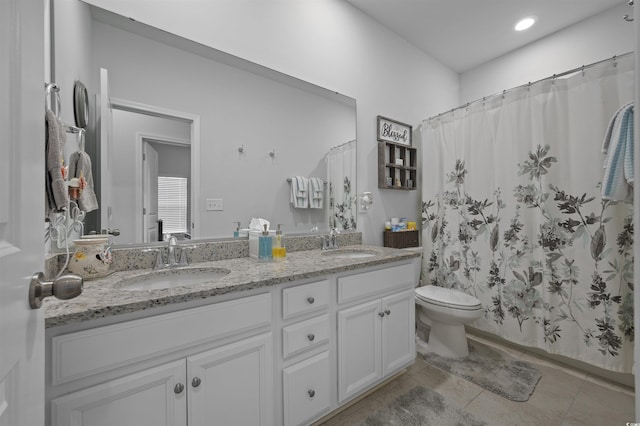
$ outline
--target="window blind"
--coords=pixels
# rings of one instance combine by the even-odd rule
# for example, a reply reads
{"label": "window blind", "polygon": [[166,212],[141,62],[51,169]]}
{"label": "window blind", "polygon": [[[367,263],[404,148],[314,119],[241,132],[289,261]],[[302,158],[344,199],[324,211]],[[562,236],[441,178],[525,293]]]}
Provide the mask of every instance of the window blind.
{"label": "window blind", "polygon": [[187,233],[187,178],[158,176],[158,216],[163,222],[163,233]]}

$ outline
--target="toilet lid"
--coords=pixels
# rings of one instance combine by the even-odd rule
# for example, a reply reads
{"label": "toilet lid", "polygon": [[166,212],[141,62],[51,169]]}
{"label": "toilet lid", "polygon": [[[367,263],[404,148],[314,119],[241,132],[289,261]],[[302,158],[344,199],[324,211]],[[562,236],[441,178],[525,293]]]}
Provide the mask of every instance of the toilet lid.
{"label": "toilet lid", "polygon": [[479,309],[483,307],[479,299],[467,294],[456,290],[431,285],[416,288],[416,296],[425,301],[443,306],[450,306],[459,308],[474,309]]}

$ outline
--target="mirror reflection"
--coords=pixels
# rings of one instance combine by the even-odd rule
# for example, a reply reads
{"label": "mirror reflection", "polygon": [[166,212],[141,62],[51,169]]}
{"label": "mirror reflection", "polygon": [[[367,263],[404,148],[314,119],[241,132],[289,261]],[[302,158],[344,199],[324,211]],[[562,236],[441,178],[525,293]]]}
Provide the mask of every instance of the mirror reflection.
{"label": "mirror reflection", "polygon": [[[96,97],[95,125],[88,128],[87,144],[93,143],[101,171],[96,178],[100,200],[100,219],[96,229],[120,229],[120,235],[112,240],[117,244],[136,243],[156,240],[167,230],[196,238],[232,237],[236,221],[246,228],[253,217],[270,220],[272,230],[280,223],[286,233],[310,232],[313,228],[325,231],[331,226],[352,230],[356,227],[355,119],[355,100],[144,25],[79,1],[55,2],[54,10],[55,78],[69,94],[67,81],[83,80],[92,99]],[[321,206],[316,208],[317,201],[301,207],[295,201],[291,180],[297,176],[309,179],[306,196],[312,191],[311,177],[325,183]],[[177,210],[178,223],[169,225],[168,210]],[[110,109],[100,107],[100,100],[111,99]],[[80,60],[66,60],[79,53],[84,54]],[[61,92],[64,104],[68,95]]]}

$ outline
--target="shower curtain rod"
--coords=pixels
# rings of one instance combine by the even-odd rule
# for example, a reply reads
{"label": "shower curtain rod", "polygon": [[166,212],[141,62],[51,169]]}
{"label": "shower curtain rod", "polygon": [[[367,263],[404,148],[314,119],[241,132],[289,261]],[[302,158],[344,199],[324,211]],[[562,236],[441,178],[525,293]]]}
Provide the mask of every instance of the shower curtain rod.
{"label": "shower curtain rod", "polygon": [[355,138],[354,140],[349,141],[332,147],[328,150],[330,151],[334,149],[340,148],[349,144],[353,142],[356,142]]}
{"label": "shower curtain rod", "polygon": [[535,84],[548,80],[552,80],[585,70],[609,61],[614,61],[632,54],[634,52],[628,52],[621,55],[614,55],[613,57],[598,61],[587,65],[583,65],[580,67],[574,68],[564,72],[547,77],[541,79],[533,82],[529,82],[515,87],[498,92],[488,96],[483,97],[438,114],[438,115],[427,118],[427,121],[431,121],[445,115],[453,112],[457,110],[469,107],[469,106],[478,102],[483,102],[487,100],[498,96],[502,96],[513,91],[526,87],[530,87]]}

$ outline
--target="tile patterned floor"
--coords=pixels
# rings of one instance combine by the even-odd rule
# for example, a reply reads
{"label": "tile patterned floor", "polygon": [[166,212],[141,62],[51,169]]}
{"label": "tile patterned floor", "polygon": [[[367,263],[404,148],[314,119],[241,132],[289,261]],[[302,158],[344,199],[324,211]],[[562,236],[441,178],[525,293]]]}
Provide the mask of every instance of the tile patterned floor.
{"label": "tile patterned floor", "polygon": [[526,425],[547,426],[622,426],[634,421],[635,415],[634,401],[635,397],[632,389],[602,380],[588,373],[565,366],[533,355],[524,351],[518,351],[478,337],[469,337],[507,351],[512,355],[534,364],[541,371],[542,376],[533,394],[527,402],[514,402],[501,397],[459,377],[450,374],[428,364],[419,356],[407,372],[332,418],[323,423],[324,426],[351,426],[359,423],[376,410],[417,385],[422,385],[440,393],[452,404],[471,413],[478,419],[483,420],[489,425],[502,426]]}

